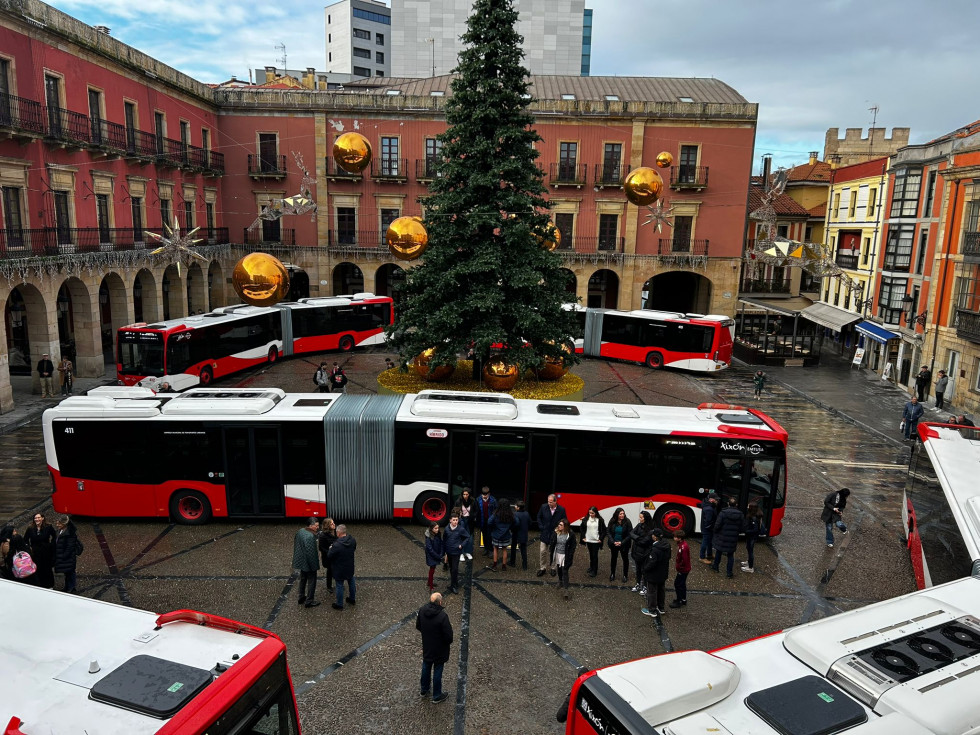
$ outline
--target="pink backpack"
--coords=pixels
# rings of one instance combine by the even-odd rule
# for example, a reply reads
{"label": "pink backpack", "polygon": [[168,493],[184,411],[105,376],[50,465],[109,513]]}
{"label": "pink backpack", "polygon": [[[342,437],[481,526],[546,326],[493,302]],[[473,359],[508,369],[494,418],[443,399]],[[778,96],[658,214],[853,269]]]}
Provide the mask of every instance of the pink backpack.
{"label": "pink backpack", "polygon": [[12,561],[13,573],[16,578],[21,579],[31,576],[36,572],[36,566],[28,552],[20,551],[15,554]]}

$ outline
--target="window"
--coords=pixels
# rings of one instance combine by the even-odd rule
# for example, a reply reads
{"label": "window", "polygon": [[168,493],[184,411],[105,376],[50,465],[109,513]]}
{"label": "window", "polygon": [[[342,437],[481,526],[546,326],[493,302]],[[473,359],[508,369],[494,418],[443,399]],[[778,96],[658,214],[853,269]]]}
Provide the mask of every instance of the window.
{"label": "window", "polygon": [[618,215],[612,214],[600,214],[599,225],[598,250],[609,251],[613,251],[617,250]]}
{"label": "window", "polygon": [[353,66],[352,72],[355,76],[370,77],[371,75],[371,70],[368,68],[357,66]]}
{"label": "window", "polygon": [[127,148],[128,152],[135,152],[136,145],[137,112],[135,103],[126,101],[124,104],[124,113],[127,143]]}
{"label": "window", "polygon": [[697,179],[697,167],[699,147],[695,145],[682,145],[680,151],[680,155],[678,163],[678,177],[677,181],[680,183],[696,183]]}
{"label": "window", "polygon": [[622,143],[605,143],[603,157],[602,182],[618,184],[620,180],[620,172],[622,156]]}
{"label": "window", "polygon": [[441,159],[442,141],[435,138],[427,138],[425,141],[425,174],[427,178],[434,178],[437,174],[437,166]]}
{"label": "window", "polygon": [[849,218],[854,218],[856,214],[856,210],[858,195],[858,190],[849,190],[849,205],[848,214]]}
{"label": "window", "polygon": [[185,232],[194,228],[194,218],[193,201],[183,201],[183,211]]}
{"label": "window", "polygon": [[380,51],[375,51],[375,62],[378,64],[384,64],[385,60],[384,53]]}
{"label": "window", "polygon": [[611,95],[605,95],[604,98],[607,101],[619,101],[619,96],[610,94]]}
{"label": "window", "polygon": [[167,226],[172,226],[173,222],[171,203],[169,199],[160,198],[160,211],[162,223]]}
{"label": "window", "polygon": [[206,151],[210,151],[210,131],[206,128],[202,128],[201,132],[202,148]]}
{"label": "window", "polygon": [[688,252],[691,248],[691,239],[693,224],[693,216],[675,216],[672,231],[672,251],[677,252]]}
{"label": "window", "polygon": [[390,16],[374,12],[368,11],[356,7],[352,9],[352,15],[353,17],[371,21],[383,24],[390,25],[391,21]]}
{"label": "window", "polygon": [[356,244],[356,212],[355,208],[337,207],[337,228],[338,244]]}
{"label": "window", "polygon": [[900,323],[902,312],[904,308],[903,300],[907,291],[907,280],[883,277],[879,293],[878,316],[887,323],[896,324]]}
{"label": "window", "polygon": [[181,120],[179,123],[180,130],[181,152],[182,159],[186,164],[188,160],[188,148],[190,144],[190,126],[187,121]]}
{"label": "window", "polygon": [[111,243],[109,197],[107,194],[96,194],[97,222],[99,231],[100,243]]}
{"label": "window", "polygon": [[561,99],[564,100],[575,100],[576,96],[573,94],[568,93],[565,93],[561,94]]}
{"label": "window", "polygon": [[784,224],[780,224],[782,225],[777,225],[777,237],[784,238],[788,238],[788,225]]}
{"label": "window", "polygon": [[877,188],[869,188],[868,201],[866,212],[866,218],[871,219],[876,219],[876,214],[875,209],[877,201]]}
{"label": "window", "polygon": [[695,100],[691,97],[687,96],[682,96],[678,98],[680,102],[689,103],[693,103],[694,101]]}
{"label": "window", "polygon": [[63,128],[60,91],[61,89],[61,80],[58,76],[45,75],[45,100],[48,111],[48,122],[50,134],[55,137],[61,137]]}
{"label": "window", "polygon": [[4,225],[7,232],[7,247],[21,247],[24,243],[23,236],[22,203],[22,189],[17,187],[2,186],[4,217]]}
{"label": "window", "polygon": [[328,52],[328,62],[332,62],[332,52]]}
{"label": "window", "polygon": [[376,33],[375,36],[376,45],[381,45],[383,46],[385,42],[385,38],[384,34],[378,33]]}
{"label": "window", "polygon": [[372,55],[370,50],[355,47],[351,50],[354,57],[370,59]]}
{"label": "window", "polygon": [[574,181],[576,177],[577,151],[577,142],[560,142],[559,165],[559,172],[558,179],[564,181]]}
{"label": "window", "polygon": [[398,209],[383,208],[380,210],[381,232],[382,241],[384,241],[387,230],[391,223],[401,215]]}
{"label": "window", "polygon": [[929,217],[933,216],[932,213],[933,203],[936,191],[937,183],[937,177],[938,171],[934,169],[929,172],[925,203],[923,208],[922,217]]}
{"label": "window", "polygon": [[929,232],[927,228],[923,228],[920,232],[919,243],[917,255],[915,272],[920,275],[923,273],[928,241]]}
{"label": "window", "polygon": [[58,244],[63,245],[71,244],[72,240],[71,233],[70,206],[70,193],[67,191],[54,191],[55,214],[55,221]]}
{"label": "window", "polygon": [[870,254],[870,238],[866,237],[863,239],[863,243],[861,251],[862,261],[863,265],[867,266],[869,260]]}
{"label": "window", "polygon": [[379,69],[375,71],[375,76],[378,77],[384,77],[384,71]]}
{"label": "window", "polygon": [[980,265],[976,264],[960,266],[954,288],[954,301],[956,308],[976,313],[980,312]]}
{"label": "window", "polygon": [[980,230],[980,200],[974,200],[966,203],[963,230],[964,233],[976,233]]}
{"label": "window", "polygon": [[920,190],[922,171],[918,170],[901,169],[895,172],[895,180],[890,217],[915,216]]}
{"label": "window", "polygon": [[215,216],[214,203],[210,202],[206,202],[205,206],[206,210],[206,221],[207,233],[209,238],[213,237],[213,235],[215,228]]}
{"label": "window", "polygon": [[8,98],[11,93],[10,62],[6,59],[0,59],[0,124],[9,125],[11,121],[11,100]]}
{"label": "window", "polygon": [[281,242],[281,220],[278,219],[274,220],[262,220],[262,238],[263,242]]}
{"label": "window", "polygon": [[332,41],[332,34],[328,33],[328,43],[331,43]]}
{"label": "window", "polygon": [[98,145],[102,144],[102,94],[98,90],[90,89],[88,91],[89,114],[91,130],[91,139],[93,144]]}
{"label": "window", "polygon": [[354,28],[353,31],[353,37],[360,39],[371,39],[371,33],[370,31]]}
{"label": "window", "polygon": [[556,213],[554,216],[555,225],[561,234],[561,241],[559,245],[559,249],[572,249],[573,242],[574,222],[574,213]]}
{"label": "window", "polygon": [[833,202],[831,210],[831,213],[835,218],[839,216],[841,197],[841,193],[835,192],[833,198]]}
{"label": "window", "polygon": [[908,272],[911,264],[911,255],[913,242],[914,226],[908,225],[906,226],[894,226],[890,229],[886,245],[884,262],[882,267],[884,271],[895,271]]}
{"label": "window", "polygon": [[385,176],[399,176],[399,139],[396,137],[383,137],[381,139],[381,173]]}
{"label": "window", "polygon": [[278,161],[278,133],[259,133],[259,160],[261,172],[274,172],[279,170]]}
{"label": "window", "polygon": [[143,242],[144,238],[143,231],[144,224],[143,215],[143,202],[141,197],[132,197],[130,201],[133,227],[133,236],[134,242]]}
{"label": "window", "polygon": [[157,154],[163,154],[164,150],[165,124],[165,117],[162,112],[156,111],[154,114],[155,132],[156,140],[156,150]]}

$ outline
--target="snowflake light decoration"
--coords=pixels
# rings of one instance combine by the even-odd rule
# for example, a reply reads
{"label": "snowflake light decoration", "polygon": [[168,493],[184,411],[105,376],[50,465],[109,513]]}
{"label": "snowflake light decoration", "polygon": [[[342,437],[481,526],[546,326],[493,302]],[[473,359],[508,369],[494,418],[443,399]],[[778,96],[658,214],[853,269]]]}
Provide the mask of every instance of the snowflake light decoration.
{"label": "snowflake light decoration", "polygon": [[317,206],[312,193],[312,188],[315,184],[315,180],[305,166],[301,152],[292,152],[297,166],[304,174],[301,184],[300,193],[279,199],[274,199],[267,205],[263,206],[262,211],[247,229],[252,230],[263,221],[275,221],[286,215],[299,215],[309,212],[311,216],[311,221],[315,221]]}
{"label": "snowflake light decoration", "polygon": [[673,228],[673,218],[674,206],[664,206],[669,203],[659,198],[655,205],[646,207],[649,213],[642,225],[653,225],[658,233],[662,231],[663,225]]}
{"label": "snowflake light decoration", "polygon": [[180,230],[179,223],[175,215],[173,228],[164,223],[166,235],[162,235],[148,231],[146,234],[160,241],[163,245],[150,252],[151,256],[161,255],[172,261],[177,267],[178,277],[180,277],[181,262],[188,256],[196,258],[206,263],[209,260],[190,248],[202,239],[191,237],[201,228],[197,227],[182,236]]}

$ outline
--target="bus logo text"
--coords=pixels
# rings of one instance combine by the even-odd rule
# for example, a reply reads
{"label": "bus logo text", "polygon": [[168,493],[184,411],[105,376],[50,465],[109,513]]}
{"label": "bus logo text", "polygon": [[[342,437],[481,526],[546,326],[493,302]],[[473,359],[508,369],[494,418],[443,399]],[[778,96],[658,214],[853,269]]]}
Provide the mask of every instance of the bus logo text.
{"label": "bus logo text", "polygon": [[426,431],[427,437],[432,438],[442,439],[448,437],[448,431],[444,429],[439,429],[431,428]]}
{"label": "bus logo text", "polygon": [[761,454],[764,450],[762,446],[756,443],[751,445],[746,446],[740,442],[730,443],[722,441],[720,444],[721,448],[726,451],[730,451],[747,452],[753,456]]}

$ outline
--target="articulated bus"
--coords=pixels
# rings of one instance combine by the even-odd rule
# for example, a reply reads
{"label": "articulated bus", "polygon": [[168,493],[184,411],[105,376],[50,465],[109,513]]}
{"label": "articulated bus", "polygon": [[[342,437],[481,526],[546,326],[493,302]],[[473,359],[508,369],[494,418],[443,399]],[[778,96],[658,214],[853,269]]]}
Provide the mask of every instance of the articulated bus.
{"label": "articulated bus", "polygon": [[507,395],[429,390],[410,395],[287,394],[277,388],[197,389],[172,396],[141,388],[104,387],[65,400],[43,414],[43,434],[56,511],[88,516],[171,517],[181,523],[202,523],[213,517],[297,517],[330,515],[347,520],[414,519],[419,522],[443,522],[462,488],[489,486],[496,496],[525,501],[533,513],[554,492],[572,520],[583,518],[594,504],[608,520],[621,505],[633,520],[646,508],[666,530],[698,531],[701,502],[712,489],[725,499],[733,495],[743,509],[753,499],[761,506],[771,535],[780,533],[786,498],[786,431],[759,410],[708,403],[695,408],[520,400]]}
{"label": "articulated bus", "polygon": [[166,381],[177,391],[198,385],[207,386],[215,379],[264,363],[275,363],[280,357],[333,350],[350,351],[355,347],[384,343],[384,329],[394,321],[392,298],[363,293],[350,297],[306,298],[296,302],[283,302],[271,307],[258,307],[243,305],[220,307],[211,312],[152,324],[138,323],[118,329],[117,378],[119,385],[155,387]]}
{"label": "articulated bus", "polygon": [[980,488],[977,483],[980,466],[980,428],[950,426],[931,423],[919,423],[918,432],[921,441],[912,450],[902,509],[907,542],[917,585],[920,589],[969,575],[972,569],[980,567]]}
{"label": "articulated bus", "polygon": [[161,615],[12,581],[0,580],[0,618],[3,622],[0,655],[9,671],[8,684],[0,689],[0,719],[5,735],[84,733],[107,735],[254,735],[261,733],[300,735],[295,698],[282,641],[265,630],[204,613],[182,610]]}
{"label": "articulated bus", "polygon": [[568,304],[565,308],[576,311],[584,338],[575,342],[576,351],[591,357],[603,357],[642,363],[652,368],[667,367],[706,372],[724,369],[730,366],[732,357],[734,322],[729,316],[686,314],[642,309],[630,311],[621,311],[599,308],[584,308],[575,304]]}
{"label": "articulated bus", "polygon": [[581,675],[573,685],[566,715],[566,735],[836,735],[975,735],[980,729],[980,707],[977,696],[980,673],[980,576],[972,576],[709,652],[698,650],[664,654],[605,667]]}

